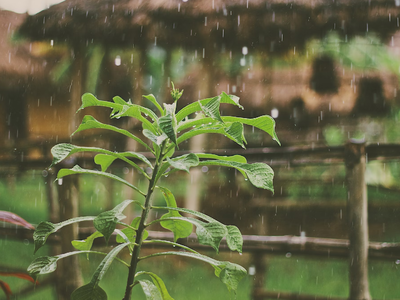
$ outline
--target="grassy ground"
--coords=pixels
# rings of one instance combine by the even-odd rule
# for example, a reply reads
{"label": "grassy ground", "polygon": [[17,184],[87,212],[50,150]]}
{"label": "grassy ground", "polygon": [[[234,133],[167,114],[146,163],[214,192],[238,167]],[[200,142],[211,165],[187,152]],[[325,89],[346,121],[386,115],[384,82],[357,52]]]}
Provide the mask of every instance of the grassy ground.
{"label": "grassy ground", "polygon": [[[348,280],[347,261],[334,259],[315,259],[291,256],[278,255],[267,257],[268,268],[265,285],[269,290],[333,296],[348,297]],[[214,276],[212,268],[205,264],[190,260],[173,258],[165,259],[159,258],[142,262],[140,268],[157,273],[164,280],[171,295],[175,300],[184,299],[196,300],[201,299],[240,299],[249,300],[253,277],[248,275],[240,284],[237,295],[228,292],[225,286]],[[20,215],[30,222],[37,224],[48,216],[43,176],[41,172],[28,172],[21,176],[7,180],[0,180],[0,210],[11,211]],[[372,297],[376,299],[395,299],[400,297],[400,286],[398,282],[400,278],[400,262],[390,261],[371,261],[369,266],[370,288]],[[1,265],[25,269],[33,259],[33,244],[27,240],[20,242],[13,241],[6,237],[0,237],[0,249]],[[99,180],[88,180],[81,181],[81,191],[82,195],[81,210],[85,215],[93,215],[105,210],[108,205],[106,196],[107,182]],[[123,294],[126,278],[126,267],[118,263],[114,263],[100,284],[107,292],[110,300],[120,300]],[[38,288],[31,296],[13,297],[11,299],[43,300],[56,299],[53,288]],[[93,257],[88,261],[82,255],[81,265],[86,283],[89,279],[101,259],[97,257]],[[14,292],[31,284],[21,279],[9,277],[0,277],[9,283]],[[249,259],[246,255],[232,257],[225,254],[215,258],[222,260],[232,260],[240,263],[247,268]],[[134,299],[141,300],[145,297],[139,287],[134,287]],[[119,191],[114,191],[112,196],[114,204],[122,200],[123,196]],[[182,192],[176,195],[178,199],[183,195],[182,188],[178,186],[174,188]],[[40,251],[39,255],[46,255],[46,248]],[[6,299],[2,296],[0,290],[0,299]],[[175,184],[166,180],[167,184]],[[178,184],[184,185],[185,181]]]}

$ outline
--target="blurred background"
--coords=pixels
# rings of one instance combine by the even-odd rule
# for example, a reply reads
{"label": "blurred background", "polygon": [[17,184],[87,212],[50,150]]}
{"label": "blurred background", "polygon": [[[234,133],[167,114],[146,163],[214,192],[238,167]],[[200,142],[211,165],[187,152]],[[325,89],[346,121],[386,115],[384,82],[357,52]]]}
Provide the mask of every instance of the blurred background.
{"label": "blurred background", "polygon": [[[248,236],[296,236],[334,239],[340,241],[348,239],[346,171],[341,150],[348,139],[362,139],[375,150],[365,172],[368,195],[369,239],[374,242],[396,243],[400,241],[399,227],[400,193],[399,134],[400,0],[316,0],[312,1],[268,0],[67,0],[63,1],[0,1],[0,210],[16,213],[32,224],[45,220],[58,222],[77,215],[94,215],[111,208],[123,200],[138,197],[135,193],[107,180],[82,176],[60,184],[54,182],[56,169],[47,169],[51,162],[50,147],[61,142],[109,148],[114,151],[146,151],[140,146],[104,131],[88,131],[71,136],[86,113],[101,121],[119,126],[140,135],[140,128],[130,119],[109,120],[109,110],[90,109],[77,113],[83,93],[89,92],[106,101],[117,95],[134,103],[148,105],[141,95],[154,94],[160,103],[171,103],[171,82],[184,91],[177,107],[224,92],[238,96],[245,109],[222,107],[222,114],[252,117],[267,114],[274,118],[281,147],[267,135],[253,128],[246,128],[248,154],[231,142],[212,135],[195,139],[182,146],[182,150],[203,151],[229,155],[237,153],[248,155],[248,161],[263,161],[273,166],[275,193],[255,189],[232,169],[203,168],[162,180],[176,196],[179,205],[204,212],[227,224],[235,224]],[[245,243],[243,256],[224,252],[216,257],[242,264],[250,272],[240,285],[236,299],[275,299],[281,295],[317,295],[323,299],[346,299],[349,292],[347,257],[341,254],[333,255],[291,249],[288,243],[274,253],[271,249],[253,251]],[[173,299],[234,299],[208,266],[178,259],[163,261],[157,259],[142,267],[155,270],[165,281]],[[16,278],[6,278],[14,294],[9,299],[69,299],[67,288],[89,280],[99,261],[82,257],[78,261],[84,272],[68,271],[68,265],[35,287]],[[24,271],[33,259],[32,233],[4,223],[0,236],[1,270]],[[370,291],[373,299],[400,299],[399,272],[400,257],[398,253],[373,259],[369,263]],[[115,264],[101,284],[111,299],[122,299],[127,271]],[[141,186],[146,184],[145,179],[126,166],[118,165],[112,171]],[[39,255],[56,254],[72,248],[68,239],[64,244],[55,238]],[[64,233],[67,237],[85,239],[90,233],[89,225]],[[64,167],[80,163],[95,168],[86,157],[73,157]],[[270,291],[269,296],[256,296],[254,287]],[[143,293],[136,289],[134,299],[144,299]],[[139,213],[132,208],[126,215],[133,217]],[[161,193],[153,200],[162,204]],[[75,279],[67,285],[65,276]]]}

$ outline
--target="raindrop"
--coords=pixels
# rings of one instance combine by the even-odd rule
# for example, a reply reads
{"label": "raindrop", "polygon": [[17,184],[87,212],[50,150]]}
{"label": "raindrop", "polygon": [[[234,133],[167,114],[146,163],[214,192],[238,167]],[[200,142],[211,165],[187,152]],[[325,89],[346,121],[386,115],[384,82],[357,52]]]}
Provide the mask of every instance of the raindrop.
{"label": "raindrop", "polygon": [[288,253],[287,252],[285,256],[287,257],[285,258],[291,258],[292,254],[289,252]]}
{"label": "raindrop", "polygon": [[207,26],[207,17],[205,17],[204,27],[205,26]]}
{"label": "raindrop", "polygon": [[279,110],[277,108],[273,108],[271,111],[271,117],[275,119],[278,118],[279,114]]}
{"label": "raindrop", "polygon": [[252,276],[256,274],[256,267],[253,265],[252,264],[249,268],[248,273],[251,277]]}
{"label": "raindrop", "polygon": [[129,168],[125,167],[123,169],[123,173],[126,174],[130,173],[129,172]]}
{"label": "raindrop", "polygon": [[247,55],[248,53],[248,49],[245,45],[242,49],[242,53],[243,55]]}
{"label": "raindrop", "polygon": [[121,56],[117,55],[114,62],[116,66],[120,66],[121,64]]}
{"label": "raindrop", "polygon": [[28,239],[24,239],[23,243],[24,241],[24,245],[29,245],[29,243],[30,243]]}
{"label": "raindrop", "polygon": [[48,171],[47,170],[43,170],[42,173],[42,174],[43,177],[47,177],[48,175]]}
{"label": "raindrop", "polygon": [[203,166],[201,169],[202,172],[204,173],[208,172],[208,167],[207,166]]}
{"label": "raindrop", "polygon": [[395,261],[395,264],[398,265],[400,264],[400,260],[399,259]]}
{"label": "raindrop", "polygon": [[50,46],[53,47],[54,43],[54,40],[51,40],[50,42]]}
{"label": "raindrop", "polygon": [[60,185],[60,187],[63,183],[63,178],[59,178],[58,181],[58,185]]}
{"label": "raindrop", "polygon": [[150,175],[152,172],[152,168],[148,167],[146,169],[146,173]]}
{"label": "raindrop", "polygon": [[244,57],[240,59],[240,64],[241,66],[245,66],[246,65],[246,61],[245,57]]}

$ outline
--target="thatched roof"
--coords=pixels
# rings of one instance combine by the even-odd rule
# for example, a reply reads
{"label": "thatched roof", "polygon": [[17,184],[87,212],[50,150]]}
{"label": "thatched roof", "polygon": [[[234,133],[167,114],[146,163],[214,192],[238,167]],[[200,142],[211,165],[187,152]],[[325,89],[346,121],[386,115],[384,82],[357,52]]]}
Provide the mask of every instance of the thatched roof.
{"label": "thatched roof", "polygon": [[81,43],[104,42],[115,45],[140,43],[143,35],[143,26],[147,22],[140,13],[137,13],[135,7],[129,5],[129,0],[93,0],[89,1],[71,0],[67,0],[59,4],[52,6],[48,9],[28,17],[19,30],[21,34],[28,37],[32,40],[44,40],[67,41],[73,43]]}
{"label": "thatched roof", "polygon": [[282,53],[294,47],[301,48],[308,39],[314,37],[321,38],[328,32],[335,30],[344,36],[350,37],[357,34],[364,34],[368,31],[375,32],[385,39],[398,29],[398,18],[400,14],[400,7],[392,0],[376,0],[372,1],[360,0],[233,0],[91,0],[85,1],[68,0],[53,6],[48,9],[28,18],[19,31],[34,40],[48,39],[89,42],[96,41],[125,46],[140,45],[144,46],[156,43],[165,47],[181,47],[195,49],[208,48],[238,50],[245,46],[270,53]]}

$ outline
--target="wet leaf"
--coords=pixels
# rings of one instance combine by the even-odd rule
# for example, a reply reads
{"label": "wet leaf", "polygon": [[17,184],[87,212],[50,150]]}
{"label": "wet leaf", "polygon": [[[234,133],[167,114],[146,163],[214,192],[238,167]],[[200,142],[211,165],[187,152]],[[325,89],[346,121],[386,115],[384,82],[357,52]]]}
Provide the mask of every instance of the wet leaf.
{"label": "wet leaf", "polygon": [[214,267],[215,271],[215,275],[227,286],[228,290],[236,292],[239,281],[245,276],[246,276],[247,272],[244,268],[239,265],[226,261],[218,261],[207,256],[197,253],[180,251],[180,252],[172,252],[166,252],[156,253],[148,256],[145,258],[157,257],[155,256],[176,255],[196,259],[207,263]]}
{"label": "wet leaf", "polygon": [[123,248],[129,245],[129,243],[126,243],[119,245],[112,249],[101,262],[94,273],[90,282],[90,283],[83,286],[77,289],[72,293],[71,298],[73,300],[106,300],[107,296],[104,290],[98,285],[114,259]]}
{"label": "wet leaf", "polygon": [[167,158],[167,160],[170,165],[176,169],[185,171],[189,173],[190,168],[198,165],[199,161],[198,157],[195,154],[191,153],[190,154],[186,154],[179,157],[173,158],[174,159]]}
{"label": "wet leaf", "polygon": [[226,238],[227,244],[230,250],[235,251],[239,251],[237,252],[242,253],[243,242],[243,238],[241,233],[239,229],[235,226],[231,225],[227,225],[226,227],[228,232]]}
{"label": "wet leaf", "polygon": [[247,143],[244,136],[244,128],[242,123],[238,122],[234,122],[233,124],[226,128],[224,128],[224,130],[228,138],[229,138],[238,144],[243,148],[245,148],[245,144]]}
{"label": "wet leaf", "polygon": [[61,178],[67,176],[77,174],[88,174],[97,175],[112,179],[128,186],[140,193],[140,194],[145,195],[145,194],[136,187],[130,183],[119,177],[115,175],[105,172],[100,172],[102,171],[84,169],[77,165],[76,165],[71,169],[62,169],[58,172],[57,177],[57,178]]}
{"label": "wet leaf", "polygon": [[201,153],[196,153],[196,156],[201,159],[212,159],[226,161],[231,161],[241,163],[247,163],[247,161],[245,157],[240,155],[226,156],[221,156],[213,154]]}
{"label": "wet leaf", "polygon": [[142,288],[144,293],[147,300],[163,300],[163,299],[160,292],[155,284],[148,280],[140,280],[138,281]]}
{"label": "wet leaf", "polygon": [[205,115],[211,117],[211,118],[220,122],[223,123],[223,120],[221,119],[220,112],[220,103],[221,97],[215,97],[210,100],[210,101],[203,105],[200,100],[199,102],[200,106]]}
{"label": "wet leaf", "polygon": [[104,235],[107,244],[108,242],[110,237],[114,231],[116,226],[117,222],[125,218],[125,217],[122,213],[122,212],[126,207],[128,205],[134,201],[130,200],[125,200],[113,209],[109,211],[106,211],[98,215],[93,221],[95,229]]}
{"label": "wet leaf", "polygon": [[247,271],[242,267],[239,265],[228,262],[225,262],[219,266],[221,269],[219,276],[217,275],[221,280],[227,287],[229,291],[233,290],[236,294],[237,287],[240,280],[247,275]]}
{"label": "wet leaf", "polygon": [[[192,224],[182,220],[175,219],[173,220],[169,220],[161,221],[160,224],[162,227],[171,231],[174,233],[174,243],[180,238],[184,238],[188,237],[191,233],[193,229]],[[171,192],[171,191],[163,187],[158,187],[162,192],[167,205],[167,206],[176,208],[177,206],[175,198]],[[182,217],[178,211],[171,210],[160,218],[162,219],[174,217],[178,217],[176,218]]]}
{"label": "wet leaf", "polygon": [[274,192],[273,183],[273,179],[274,173],[271,167],[266,164],[262,163],[247,164],[231,161],[211,160],[206,161],[201,161],[198,165],[215,165],[235,168],[248,178],[251,183],[256,187],[266,189]]}
{"label": "wet leaf", "polygon": [[200,244],[207,245],[211,246],[218,254],[219,251],[219,246],[222,239],[227,235],[227,231],[226,226],[218,222],[205,223],[195,219],[188,218],[194,222],[196,226],[196,233]]}
{"label": "wet leaf", "polygon": [[99,286],[91,282],[90,283],[76,289],[71,295],[71,300],[107,300],[107,296],[106,292]]}
{"label": "wet leaf", "polygon": [[0,211],[0,221],[6,222],[8,223],[17,225],[22,226],[29,229],[35,229],[35,227],[31,224],[25,220],[21,217],[13,213],[6,211]]}
{"label": "wet leaf", "polygon": [[154,104],[162,115],[164,114],[164,111],[160,105],[157,101],[154,95],[152,94],[148,94],[150,95],[144,95],[143,97],[150,101],[150,102]]}
{"label": "wet leaf", "polygon": [[227,116],[222,117],[222,119],[226,122],[237,122],[251,126],[253,126],[267,133],[280,145],[280,142],[276,134],[275,129],[275,120],[271,117],[267,115],[264,115],[259,117],[251,119],[237,117]]}
{"label": "wet leaf", "polygon": [[161,297],[162,300],[174,300],[169,294],[166,288],[165,284],[161,278],[157,275],[151,272],[138,272],[137,274],[136,272],[135,279],[136,277],[136,276],[145,275],[146,275],[150,276],[153,281],[154,284],[157,288],[160,293]]}
{"label": "wet leaf", "polygon": [[70,219],[63,222],[58,223],[54,224],[50,222],[45,221],[40,223],[33,234],[34,244],[34,253],[44,245],[49,235],[57,231],[61,228],[68,225],[78,222],[87,221],[91,221],[95,219],[95,217],[89,216],[85,217],[79,217]]}
{"label": "wet leaf", "polygon": [[55,271],[57,267],[57,262],[60,258],[56,256],[54,257],[45,256],[44,256],[36,258],[32,263],[31,263],[27,269],[28,273],[34,278],[36,279],[38,275],[41,275],[51,273]]}
{"label": "wet leaf", "polygon": [[169,105],[168,104],[164,104],[165,109],[166,111],[166,115],[158,119],[158,124],[160,128],[175,145],[177,145],[177,134],[176,130],[177,126],[177,122],[175,116],[175,109],[176,103]]}
{"label": "wet leaf", "polygon": [[139,138],[133,135],[133,134],[126,130],[110,125],[102,123],[97,120],[93,117],[89,115],[85,115],[83,119],[77,130],[71,135],[73,135],[78,132],[90,129],[101,129],[108,130],[122,134],[132,139],[149,149],[148,145],[145,143]]}
{"label": "wet leaf", "polygon": [[[84,240],[77,240],[71,241],[71,243],[75,249],[83,251],[90,250],[91,250],[94,240],[95,239],[103,236],[104,235],[97,231],[96,231],[87,238]],[[87,259],[89,259],[89,252],[87,255]]]}

